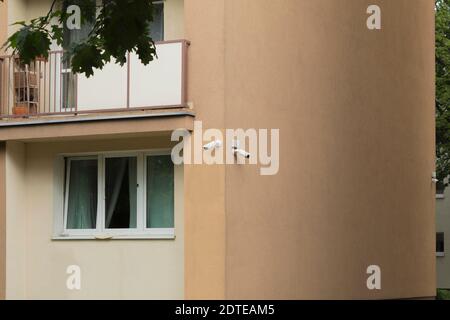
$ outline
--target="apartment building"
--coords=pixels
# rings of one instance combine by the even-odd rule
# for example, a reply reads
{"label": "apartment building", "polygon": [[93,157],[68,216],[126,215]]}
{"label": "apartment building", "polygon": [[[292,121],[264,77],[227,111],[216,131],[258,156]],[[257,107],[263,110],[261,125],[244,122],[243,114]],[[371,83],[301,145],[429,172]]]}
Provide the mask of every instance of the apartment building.
{"label": "apartment building", "polygon": [[[0,295],[7,299],[202,299],[370,299],[434,297],[435,293],[435,187],[431,179],[434,166],[434,0],[409,1],[323,0],[166,0],[157,3],[154,31],[159,59],[144,67],[132,53],[124,67],[110,64],[90,78],[72,74],[63,61],[61,48],[55,46],[47,59],[22,67],[6,51],[0,61]],[[171,133],[178,128],[194,131],[195,121],[202,121],[203,129],[279,129],[279,170],[276,175],[261,176],[259,165],[174,164],[169,156],[172,148]],[[0,40],[15,31],[11,23],[47,13],[51,0],[8,0],[0,4]],[[382,10],[382,30],[371,30],[366,26],[367,8],[375,1]],[[380,267],[381,289],[369,290],[367,268],[375,265]],[[79,266],[81,286],[78,291],[67,288],[68,267]],[[81,34],[68,34],[67,42]]]}
{"label": "apartment building", "polygon": [[448,187],[444,190],[438,190],[436,197],[436,255],[437,263],[436,261],[437,273],[437,288],[444,289],[450,289],[450,260],[449,256],[450,254],[449,250],[450,246],[450,191]]}

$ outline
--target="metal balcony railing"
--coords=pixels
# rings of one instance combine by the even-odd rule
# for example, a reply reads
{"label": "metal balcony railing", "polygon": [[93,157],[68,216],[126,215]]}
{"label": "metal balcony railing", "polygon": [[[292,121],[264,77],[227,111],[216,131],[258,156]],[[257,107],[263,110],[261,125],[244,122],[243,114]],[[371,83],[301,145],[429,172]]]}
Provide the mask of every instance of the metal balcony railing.
{"label": "metal balcony railing", "polygon": [[22,118],[55,115],[70,115],[137,110],[186,107],[186,69],[188,41],[182,40],[161,42],[156,44],[158,58],[146,66],[141,63],[136,54],[130,52],[127,63],[123,66],[113,63],[106,64],[103,69],[95,71],[94,75],[87,79],[84,75],[76,75],[72,73],[62,51],[52,51],[47,59],[38,59],[28,65],[21,64],[15,56],[0,56],[0,118]]}

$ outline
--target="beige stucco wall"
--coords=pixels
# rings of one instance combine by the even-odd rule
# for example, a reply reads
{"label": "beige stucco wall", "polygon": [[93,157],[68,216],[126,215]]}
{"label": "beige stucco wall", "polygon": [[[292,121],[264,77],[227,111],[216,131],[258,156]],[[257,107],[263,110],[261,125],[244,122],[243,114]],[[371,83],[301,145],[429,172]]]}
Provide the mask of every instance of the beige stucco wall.
{"label": "beige stucco wall", "polygon": [[450,188],[446,188],[444,196],[446,197],[442,199],[436,199],[436,232],[444,232],[444,243],[445,257],[436,257],[437,279],[437,287],[450,289]]}
{"label": "beige stucco wall", "polygon": [[26,245],[26,200],[28,197],[26,189],[26,149],[24,144],[19,142],[7,142],[6,147],[6,213],[6,291],[6,299],[22,299],[26,297],[26,285],[25,281],[26,273],[26,254],[27,250]]}
{"label": "beige stucco wall", "polygon": [[[2,47],[7,38],[8,20],[8,10],[7,8],[8,2],[6,1],[2,2],[0,2],[0,47]],[[2,52],[1,50],[0,53]]]}
{"label": "beige stucco wall", "polygon": [[164,40],[171,40],[184,39],[184,0],[166,0],[164,3]]}
{"label": "beige stucco wall", "polygon": [[[6,40],[7,40],[8,32],[8,12],[7,5],[8,5],[7,1],[3,1],[5,2],[0,2],[0,56],[4,54],[4,50],[3,46]],[[0,105],[2,105],[5,98],[1,96],[5,93],[3,93],[3,86],[2,82],[4,82],[3,75],[0,79]],[[3,62],[4,61],[0,60],[0,68],[2,71],[3,67]]]}
{"label": "beige stucco wall", "polygon": [[5,299],[6,295],[6,142],[0,142],[0,299]]}
{"label": "beige stucco wall", "polygon": [[[26,11],[27,0],[9,0],[8,5],[8,34],[10,35],[16,31],[21,27],[17,25],[12,25],[16,22],[19,21],[23,21],[27,19],[27,9]],[[36,0],[39,1],[41,0]]]}
{"label": "beige stucco wall", "polygon": [[[398,298],[430,296],[435,295],[435,257],[434,188],[430,178],[434,168],[434,0],[417,0],[412,7],[409,0],[377,1],[382,9],[382,31],[369,31],[366,26],[367,8],[374,1],[358,0],[284,0],[219,0],[211,1],[191,0],[185,2],[186,38],[192,41],[189,51],[189,99],[204,127],[227,128],[280,128],[280,170],[277,176],[261,177],[257,166],[231,166],[221,169],[203,167],[187,168],[188,175],[196,173],[192,187],[220,185],[225,178],[225,189],[191,189],[186,207],[187,230],[194,229],[190,224],[203,219],[211,223],[211,229],[199,228],[194,236],[187,232],[186,255],[186,296],[201,297],[211,281],[216,284],[213,294],[230,298]],[[366,268],[374,263],[382,269],[382,291],[368,291]],[[225,248],[225,265],[220,258],[209,264],[208,280],[199,278],[200,261],[205,261],[213,246],[217,255]]]}
{"label": "beige stucco wall", "polygon": [[46,15],[50,8],[52,3],[52,0],[26,0],[25,9],[25,16],[27,20],[30,20],[40,16]]}
{"label": "beige stucco wall", "polygon": [[[183,168],[177,166],[175,176],[175,214],[176,240],[121,240],[99,241],[52,241],[53,227],[54,166],[56,154],[65,153],[128,150],[138,150],[167,147],[167,138],[147,138],[121,139],[102,141],[79,141],[47,143],[31,143],[11,146],[11,160],[8,168],[7,255],[7,298],[45,299],[100,299],[182,299],[184,295],[184,234],[183,197],[184,193]],[[82,289],[78,291],[69,291],[66,287],[67,274],[65,269],[70,265],[79,265],[81,269]],[[20,155],[22,160],[16,161]]]}
{"label": "beige stucco wall", "polygon": [[[187,299],[225,299],[225,235],[226,229],[225,218],[225,180],[226,168],[222,166],[211,166],[194,165],[185,167],[186,198],[185,213],[186,218],[185,279],[185,294]],[[225,118],[224,63],[225,53],[224,30],[224,1],[218,0],[205,1],[201,0],[185,0],[185,25],[186,39],[191,41],[188,53],[188,99],[192,104],[198,120],[202,120],[204,128],[225,128],[224,122]]]}
{"label": "beige stucco wall", "polygon": [[[280,128],[280,174],[270,177],[260,177],[257,168],[250,166],[227,167],[226,184],[226,298],[397,298],[435,296],[435,265],[434,186],[431,181],[434,161],[434,1],[386,0],[375,1],[382,10],[382,31],[369,31],[366,25],[367,9],[374,1],[362,0],[284,0],[225,0],[225,62],[226,126],[233,128]],[[368,265],[380,265],[382,272],[382,291],[369,291],[366,286]]]}

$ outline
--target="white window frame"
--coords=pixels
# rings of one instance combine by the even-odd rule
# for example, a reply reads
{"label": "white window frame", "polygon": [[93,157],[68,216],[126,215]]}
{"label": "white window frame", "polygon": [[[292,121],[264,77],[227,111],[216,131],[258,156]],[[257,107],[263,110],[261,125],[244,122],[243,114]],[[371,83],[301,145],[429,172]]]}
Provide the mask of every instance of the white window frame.
{"label": "white window frame", "polygon": [[[63,204],[62,208],[63,212],[55,212],[55,222],[53,240],[87,240],[96,239],[100,240],[113,239],[175,239],[175,228],[146,228],[146,176],[147,164],[146,159],[151,156],[170,155],[170,149],[159,149],[157,150],[119,151],[82,154],[66,154],[57,156],[67,164],[62,166],[64,171],[63,175],[65,178],[63,183],[58,183]],[[136,208],[137,212],[136,228],[130,229],[107,229],[105,225],[105,168],[106,158],[137,157],[137,183],[138,183]],[[68,203],[70,180],[70,165],[73,160],[98,160],[98,193],[97,214],[96,229],[67,229],[67,223]],[[174,225],[175,223],[175,202],[174,204]],[[174,167],[174,180],[175,178],[175,165]],[[176,198],[174,189],[174,202]]]}

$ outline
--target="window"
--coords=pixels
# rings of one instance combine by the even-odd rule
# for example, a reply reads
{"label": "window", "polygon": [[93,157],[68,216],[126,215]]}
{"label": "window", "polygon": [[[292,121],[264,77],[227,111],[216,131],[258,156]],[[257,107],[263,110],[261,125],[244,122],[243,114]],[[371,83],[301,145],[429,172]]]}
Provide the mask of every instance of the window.
{"label": "window", "polygon": [[164,40],[164,1],[154,1],[153,4],[153,21],[150,26],[150,35],[155,42]]}
{"label": "window", "polygon": [[175,174],[174,165],[168,152],[137,152],[135,153],[101,154],[97,155],[68,157],[64,157],[65,183],[61,187],[63,195],[64,207],[63,217],[57,230],[56,238],[108,238],[112,237],[151,238],[174,238]]}
{"label": "window", "polygon": [[444,233],[442,232],[440,232],[436,234],[436,255],[439,256],[443,256],[445,255],[444,240]]}
{"label": "window", "polygon": [[[61,75],[62,83],[62,109],[75,109],[76,93],[76,76],[71,72],[70,63],[71,58],[66,52],[62,57],[62,63]],[[69,29],[65,23],[63,27],[63,49],[67,50],[77,44],[81,43],[88,38],[89,34],[92,30],[95,22],[90,19],[83,19],[82,17],[80,29]],[[70,5],[78,3],[76,1],[70,0],[64,0],[62,7],[64,13]],[[90,11],[95,10],[96,2],[95,0],[90,1],[92,8],[81,8],[82,11],[86,12],[86,10],[91,9]]]}
{"label": "window", "polygon": [[445,193],[444,195],[445,189],[445,188],[443,183],[439,181],[436,185],[436,199],[445,199]]}

